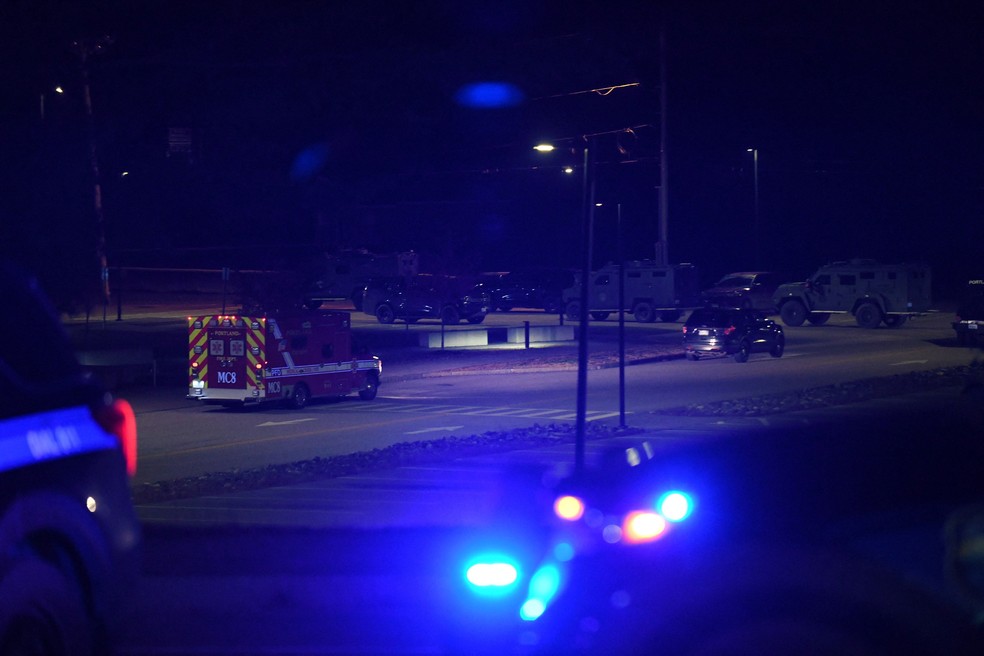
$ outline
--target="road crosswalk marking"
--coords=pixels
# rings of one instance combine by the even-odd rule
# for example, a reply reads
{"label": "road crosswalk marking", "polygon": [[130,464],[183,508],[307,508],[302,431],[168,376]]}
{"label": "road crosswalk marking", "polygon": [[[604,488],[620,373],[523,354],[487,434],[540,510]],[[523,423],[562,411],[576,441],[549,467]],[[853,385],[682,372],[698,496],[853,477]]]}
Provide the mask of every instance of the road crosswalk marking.
{"label": "road crosswalk marking", "polygon": [[[520,408],[504,406],[481,406],[458,404],[420,404],[401,402],[389,402],[376,400],[371,403],[359,403],[309,407],[309,410],[317,409],[333,412],[384,412],[418,414],[453,415],[511,417],[537,419],[548,419],[564,421],[575,421],[576,413],[568,409]],[[618,412],[604,411],[586,411],[585,418],[587,422],[618,416]]]}

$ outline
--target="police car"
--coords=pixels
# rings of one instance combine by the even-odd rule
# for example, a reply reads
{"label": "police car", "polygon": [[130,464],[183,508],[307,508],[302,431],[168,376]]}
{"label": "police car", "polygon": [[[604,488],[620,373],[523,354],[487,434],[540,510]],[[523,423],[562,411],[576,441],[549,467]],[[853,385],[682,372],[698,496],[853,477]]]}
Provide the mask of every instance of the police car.
{"label": "police car", "polygon": [[83,373],[55,313],[33,277],[9,265],[0,262],[0,289],[4,289],[5,319],[0,324],[0,524],[0,654],[87,654],[111,652],[121,593],[136,573],[136,555],[141,535],[130,497],[129,477],[135,473],[137,440],[134,413],[125,400],[113,398]]}
{"label": "police car", "polygon": [[452,561],[462,593],[444,616],[460,618],[460,626],[448,629],[452,653],[625,655],[636,654],[982,654],[984,646],[979,620],[984,602],[984,494],[980,390],[948,393],[938,414],[927,415],[912,402],[892,419],[859,415],[851,425],[818,419],[796,426],[735,428],[716,436],[699,431],[670,431],[611,451],[609,459],[553,485],[550,508],[555,520],[546,540],[488,538]]}

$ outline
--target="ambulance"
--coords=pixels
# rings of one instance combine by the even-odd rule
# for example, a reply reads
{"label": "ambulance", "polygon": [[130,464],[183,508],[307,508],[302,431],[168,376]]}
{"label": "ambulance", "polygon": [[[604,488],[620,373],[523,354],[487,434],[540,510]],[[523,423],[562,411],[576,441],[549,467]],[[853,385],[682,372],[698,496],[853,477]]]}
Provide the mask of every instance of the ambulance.
{"label": "ambulance", "polygon": [[208,315],[188,317],[189,355],[188,397],[209,405],[242,406],[270,402],[279,402],[297,409],[303,408],[311,399],[346,396],[357,392],[362,400],[372,400],[376,396],[382,370],[382,360],[365,352],[353,352],[350,313],[342,311],[311,310],[281,315]]}

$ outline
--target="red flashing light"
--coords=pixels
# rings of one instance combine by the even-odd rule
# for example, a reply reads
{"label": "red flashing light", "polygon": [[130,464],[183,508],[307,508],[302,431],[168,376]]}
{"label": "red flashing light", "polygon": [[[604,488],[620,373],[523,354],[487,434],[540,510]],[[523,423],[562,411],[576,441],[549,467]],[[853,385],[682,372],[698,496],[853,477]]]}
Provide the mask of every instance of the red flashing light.
{"label": "red flashing light", "polygon": [[583,501],[577,497],[570,495],[565,495],[557,498],[554,503],[554,512],[557,517],[569,521],[577,521],[582,517],[585,511],[585,506]]}
{"label": "red flashing light", "polygon": [[112,404],[98,408],[94,413],[94,417],[103,429],[117,437],[126,463],[127,472],[131,477],[135,475],[137,464],[137,431],[135,415],[131,405],[124,399],[115,399]]}
{"label": "red flashing light", "polygon": [[650,511],[634,511],[626,516],[622,526],[623,539],[628,543],[633,544],[647,542],[659,539],[665,533],[667,526],[666,520],[660,514]]}

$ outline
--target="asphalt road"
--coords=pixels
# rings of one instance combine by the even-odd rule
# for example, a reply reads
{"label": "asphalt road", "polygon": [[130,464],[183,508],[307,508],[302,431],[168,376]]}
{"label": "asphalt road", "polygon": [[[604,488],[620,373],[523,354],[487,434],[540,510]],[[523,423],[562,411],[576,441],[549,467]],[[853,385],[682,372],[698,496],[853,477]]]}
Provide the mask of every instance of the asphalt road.
{"label": "asphalt road", "polygon": [[[119,646],[121,654],[234,654],[447,653],[447,629],[434,619],[446,616],[448,574],[460,553],[455,549],[498,519],[514,526],[541,502],[534,491],[573,470],[571,444],[394,469],[293,485],[138,506],[145,532],[142,576],[130,599]],[[214,466],[223,469],[251,462],[266,463],[308,455],[303,442],[311,438],[315,453],[332,453],[495,426],[528,425],[535,411],[557,410],[551,421],[573,420],[574,348],[566,344],[536,353],[537,373],[517,373],[516,353],[411,353],[405,350],[390,358],[380,396],[373,402],[344,401],[315,406],[300,414],[278,409],[239,413],[189,406],[180,386],[141,384],[122,388],[135,404],[141,428],[141,467],[146,480],[154,478],[155,460],[186,473]],[[821,328],[789,329],[789,350],[780,361],[760,355],[742,366],[728,359],[694,362],[650,359],[627,368],[629,424],[642,430],[586,444],[589,467],[610,453],[650,442],[687,442],[765,427],[795,435],[824,421],[850,425],[875,413],[891,414],[921,406],[937,408],[960,396],[956,389],[762,418],[717,418],[656,414],[651,411],[701,399],[732,398],[837,381],[969,363],[974,353],[949,344],[948,317],[936,315],[898,330],[861,331],[846,320]],[[617,422],[618,367],[590,371],[589,410],[595,422]],[[635,326],[632,344],[673,346],[680,326],[657,324],[649,333]],[[601,326],[591,351],[613,351],[611,327]]]}
{"label": "asphalt road", "polygon": [[[315,403],[300,411],[273,406],[240,411],[198,405],[185,398],[185,388],[169,385],[131,387],[123,392],[135,406],[140,424],[140,458],[136,483],[141,484],[220,471],[240,470],[383,448],[401,442],[514,430],[535,424],[572,423],[576,417],[576,346],[558,343],[546,348],[428,350],[417,347],[389,348],[378,398],[368,403],[355,398]],[[690,362],[680,359],[679,324],[634,325],[626,340],[631,356],[625,371],[625,425],[647,431],[692,427],[702,422],[666,412],[681,406],[799,390],[853,380],[968,364],[973,352],[955,346],[946,315],[934,315],[911,322],[900,329],[862,330],[845,316],[822,327],[787,328],[787,350],[780,360],[758,353],[743,365],[726,358]],[[589,371],[586,418],[589,422],[615,426],[620,423],[620,375],[613,321],[592,327],[591,354],[608,366]]]}

